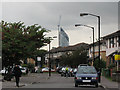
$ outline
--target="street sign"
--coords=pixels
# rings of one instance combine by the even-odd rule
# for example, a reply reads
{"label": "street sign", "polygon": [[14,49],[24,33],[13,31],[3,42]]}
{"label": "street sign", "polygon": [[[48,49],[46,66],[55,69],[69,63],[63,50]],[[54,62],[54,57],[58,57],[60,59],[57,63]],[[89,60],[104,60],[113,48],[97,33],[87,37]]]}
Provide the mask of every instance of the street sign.
{"label": "street sign", "polygon": [[115,56],[115,60],[120,60],[120,55],[115,55],[114,58]]}
{"label": "street sign", "polygon": [[37,61],[41,61],[41,57],[37,57]]}

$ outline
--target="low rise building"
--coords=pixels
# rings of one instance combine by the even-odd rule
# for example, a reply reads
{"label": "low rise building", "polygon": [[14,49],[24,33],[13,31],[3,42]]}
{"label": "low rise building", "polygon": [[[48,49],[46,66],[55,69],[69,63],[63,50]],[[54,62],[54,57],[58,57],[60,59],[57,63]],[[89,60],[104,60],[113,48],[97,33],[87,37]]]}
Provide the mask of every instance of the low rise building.
{"label": "low rise building", "polygon": [[[116,64],[116,62],[114,58],[115,53],[116,54],[119,54],[120,52],[120,30],[117,31],[111,34],[104,36],[103,39],[105,40],[106,46],[106,52],[107,62],[107,66],[109,66],[111,64]],[[119,63],[120,63],[120,62],[119,61]]]}
{"label": "low rise building", "polygon": [[[103,40],[101,40],[100,43],[100,58],[106,62],[106,48],[105,41]],[[95,42],[94,45],[94,59],[95,61],[98,57],[99,53],[99,43],[97,42]],[[89,45],[89,50],[88,55],[89,53],[89,59],[91,63],[93,59],[93,43]]]}
{"label": "low rise building", "polygon": [[31,64],[35,65],[35,60],[31,58],[27,58],[27,64]]}
{"label": "low rise building", "polygon": [[[75,51],[81,48],[82,47],[86,49],[87,51],[89,47],[89,45],[85,43],[80,43],[78,44],[66,47],[62,47],[54,48],[51,50],[50,51],[50,57],[51,63],[53,68],[59,67],[59,62],[61,61],[59,61],[62,55],[68,54],[72,54],[73,52],[74,51]],[[47,53],[46,56],[47,60],[46,58],[47,64],[49,62],[48,58],[49,60],[49,53]]]}

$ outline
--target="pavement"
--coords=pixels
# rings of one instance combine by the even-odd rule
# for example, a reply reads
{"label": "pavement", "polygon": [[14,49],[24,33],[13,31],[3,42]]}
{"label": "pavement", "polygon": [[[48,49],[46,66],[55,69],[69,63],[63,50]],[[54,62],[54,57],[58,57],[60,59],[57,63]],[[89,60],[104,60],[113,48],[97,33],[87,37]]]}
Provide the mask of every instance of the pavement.
{"label": "pavement", "polygon": [[116,90],[120,90],[120,83],[113,81],[108,79],[103,76],[101,76],[101,81],[100,85],[107,90],[109,89],[113,90],[118,89]]}
{"label": "pavement", "polygon": [[[23,87],[29,86],[33,84],[33,85],[41,83],[44,83],[44,85],[47,80],[48,82],[49,77],[48,79],[48,74],[38,74],[34,73],[32,74],[26,75],[21,77],[20,82],[20,87],[25,88]],[[111,81],[112,80],[109,80],[103,76],[101,76],[101,83],[99,83],[99,87],[100,86],[106,89],[107,90],[116,90],[114,89],[119,90],[120,90],[120,83]],[[2,84],[2,88],[17,88],[15,85],[15,79],[14,78],[10,81],[3,81]]]}
{"label": "pavement", "polygon": [[[25,75],[20,78],[20,81],[19,86],[22,87],[27,86],[32,84],[39,83],[42,81],[46,81],[48,76],[47,74],[42,75],[44,74],[30,73],[32,74]],[[2,88],[17,88],[15,83],[15,79],[14,77],[11,81],[6,81],[5,79],[2,83]]]}

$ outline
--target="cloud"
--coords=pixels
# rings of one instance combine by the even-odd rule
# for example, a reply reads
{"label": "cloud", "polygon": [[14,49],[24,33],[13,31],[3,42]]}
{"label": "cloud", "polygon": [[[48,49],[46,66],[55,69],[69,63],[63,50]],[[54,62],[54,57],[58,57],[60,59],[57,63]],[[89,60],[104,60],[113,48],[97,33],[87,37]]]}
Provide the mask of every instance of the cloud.
{"label": "cloud", "polygon": [[120,2],[119,0],[118,7],[118,28],[120,31]]}
{"label": "cloud", "polygon": [[0,16],[0,20],[2,20],[2,3],[0,1],[0,14],[1,12]]}
{"label": "cloud", "polygon": [[[82,29],[80,27],[76,29],[74,25],[77,23],[85,24],[96,27],[95,28],[95,38],[97,38],[97,18],[92,16],[80,17],[80,13],[85,12],[92,13],[100,16],[101,18],[101,36],[103,36],[115,31],[118,30],[118,3],[116,2],[3,2],[2,9],[3,20],[10,22],[16,22],[20,21],[25,22],[26,25],[36,24],[36,23],[50,30],[55,30],[59,29],[57,27],[59,21],[59,17],[61,14],[61,26],[66,30],[69,35],[71,39],[70,44],[75,44],[75,42],[85,41],[86,42],[90,42],[89,38],[89,33],[90,33],[92,32],[87,29],[89,28],[82,27],[83,30],[78,31],[78,29]],[[80,36],[82,37],[77,40],[76,37],[78,37]],[[50,34],[53,35],[54,35],[54,33]],[[56,31],[51,31],[54,32]],[[83,38],[86,37],[88,38]],[[56,42],[55,44],[57,44]],[[91,35],[92,37],[92,34]]]}
{"label": "cloud", "polygon": [[[18,19],[21,18],[26,20],[27,19],[28,19],[27,22],[31,21],[29,20],[39,22],[45,24],[47,23],[50,24],[56,23],[59,17],[59,15],[62,15],[62,21],[65,21],[62,23],[65,23],[72,24],[74,20],[80,21],[80,15],[79,17],[80,12],[87,12],[94,13],[101,16],[103,18],[109,18],[109,19],[117,16],[117,3],[105,3],[87,2],[81,3],[83,2],[78,3],[74,2],[76,3],[71,2],[59,3],[52,2],[48,3],[36,2],[33,3],[29,2],[22,2],[24,3],[18,2],[20,3],[16,2],[17,3],[13,2],[15,3],[3,3],[3,12],[4,18],[9,12],[9,16],[5,17],[9,19],[11,18],[15,18],[14,16],[18,17]],[[90,21],[93,18],[89,18]]]}
{"label": "cloud", "polygon": [[[120,0],[99,0],[101,1],[97,0],[56,0],[58,1],[54,0],[17,0],[17,2],[118,2]],[[16,2],[16,0],[0,0],[3,2]]]}

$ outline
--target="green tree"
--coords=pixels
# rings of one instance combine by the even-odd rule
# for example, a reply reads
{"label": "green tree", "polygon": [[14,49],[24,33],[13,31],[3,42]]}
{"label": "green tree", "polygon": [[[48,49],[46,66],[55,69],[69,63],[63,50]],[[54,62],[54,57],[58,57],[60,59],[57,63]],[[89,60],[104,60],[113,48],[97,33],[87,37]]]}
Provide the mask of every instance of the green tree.
{"label": "green tree", "polygon": [[30,58],[35,56],[39,49],[40,48],[45,45],[46,45],[48,41],[51,41],[47,38],[45,38],[45,34],[43,33],[48,32],[45,28],[43,28],[40,26],[36,24],[29,26],[25,26],[23,22],[20,22],[10,23],[2,21],[0,24],[0,26],[2,30],[2,60],[3,66],[13,65],[13,63],[17,63],[18,61],[18,64],[20,60],[25,60],[26,58]]}
{"label": "green tree", "polygon": [[81,47],[79,50],[74,51],[70,54],[66,53],[67,54],[62,55],[60,60],[61,62],[60,61],[61,65],[67,66],[66,65],[73,67],[76,67],[80,64],[86,64],[87,62],[87,53],[85,49]]}
{"label": "green tree", "polygon": [[99,70],[100,67],[98,66],[101,66],[101,68],[106,68],[106,62],[105,61],[101,59],[100,61],[100,65],[99,63],[99,59],[96,59],[94,62],[93,66],[97,69],[95,70]]}

